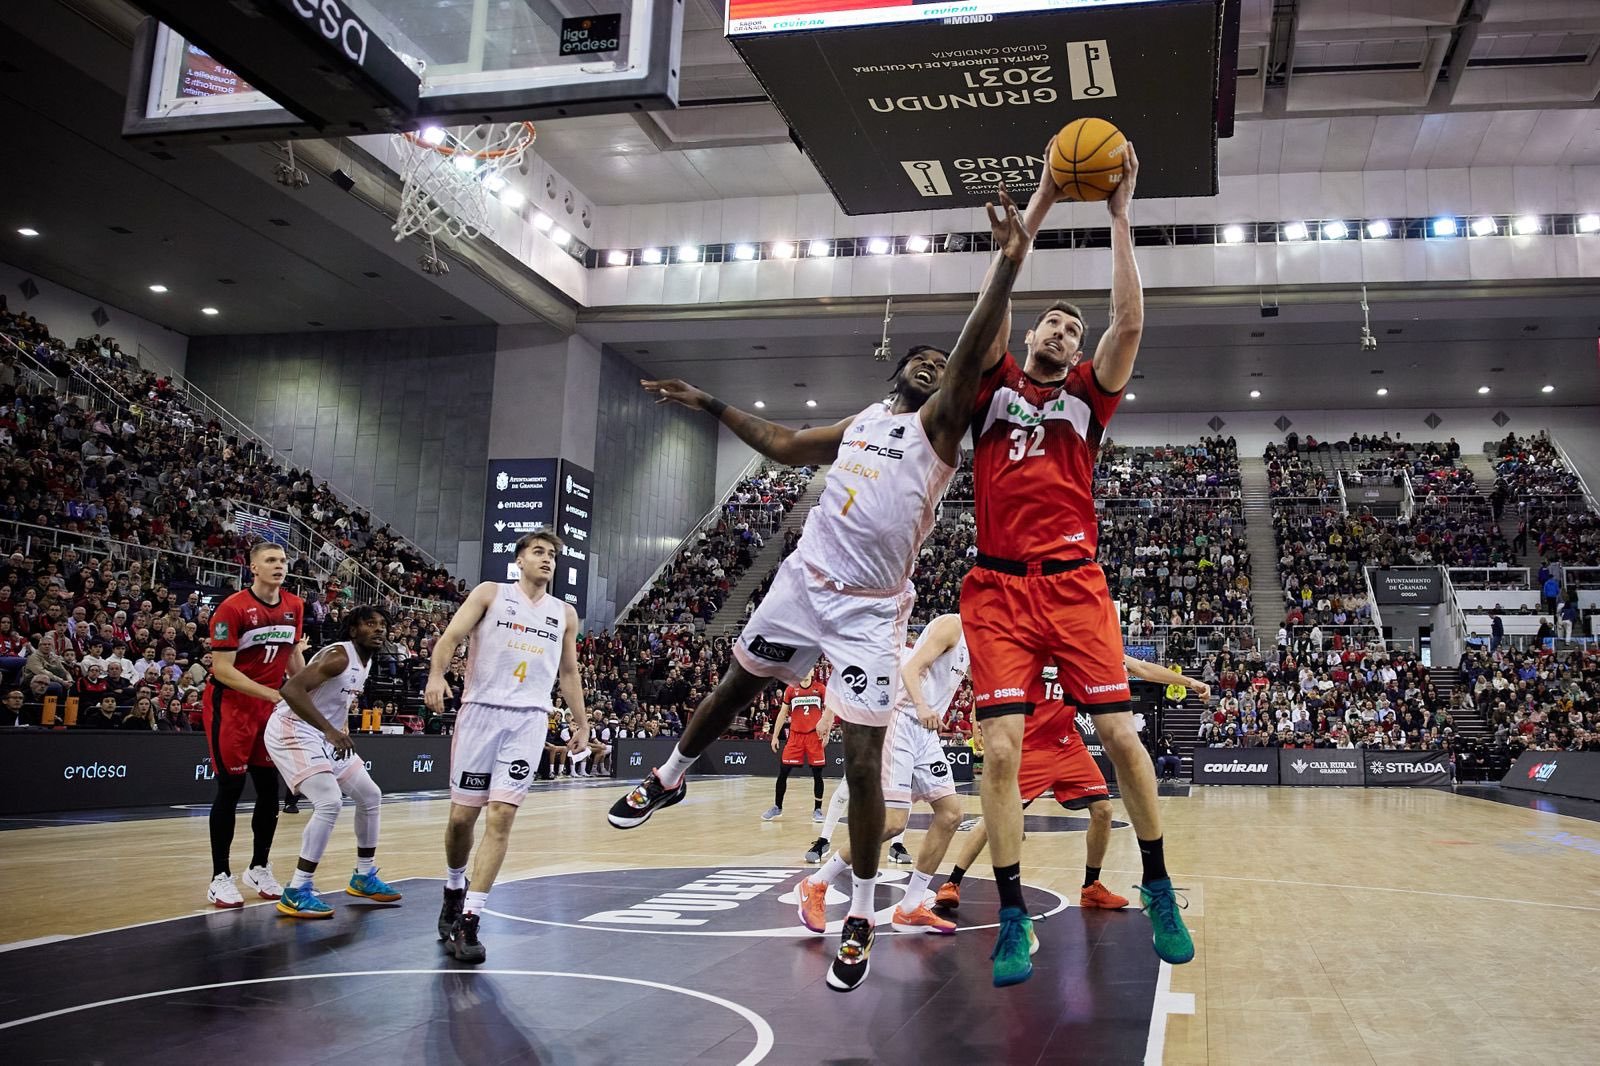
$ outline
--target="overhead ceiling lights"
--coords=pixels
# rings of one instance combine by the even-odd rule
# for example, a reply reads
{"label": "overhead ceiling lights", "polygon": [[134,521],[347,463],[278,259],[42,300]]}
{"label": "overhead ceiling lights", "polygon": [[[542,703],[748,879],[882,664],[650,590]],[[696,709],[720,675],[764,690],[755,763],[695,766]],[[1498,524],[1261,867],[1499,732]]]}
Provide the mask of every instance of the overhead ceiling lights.
{"label": "overhead ceiling lights", "polygon": [[1385,387],[1381,387],[1376,390],[1376,394],[1381,397],[1389,395],[1389,390]]}
{"label": "overhead ceiling lights", "polygon": [[1577,228],[1580,233],[1592,233],[1600,231],[1600,215],[1594,214],[1586,214],[1578,218],[1577,223]]}
{"label": "overhead ceiling lights", "polygon": [[572,235],[564,228],[558,225],[552,225],[549,232],[549,236],[558,246],[565,247],[571,239]]}
{"label": "overhead ceiling lights", "polygon": [[1547,384],[1541,387],[1541,392],[1545,394],[1551,393],[1556,390],[1554,384]]}
{"label": "overhead ceiling lights", "polygon": [[201,313],[208,316],[215,316],[219,314],[219,309],[208,306],[201,308]]}
{"label": "overhead ceiling lights", "polygon": [[1129,392],[1125,394],[1124,400],[1129,401],[1133,401],[1137,399],[1137,395],[1133,392]]}
{"label": "overhead ceiling lights", "polygon": [[764,409],[766,405],[764,401],[759,399],[754,401],[753,406],[757,409]]}
{"label": "overhead ceiling lights", "polygon": [[810,257],[826,257],[830,255],[831,251],[831,245],[829,241],[825,240],[811,240],[808,245],[806,254]]}
{"label": "overhead ceiling lights", "polygon": [[427,126],[420,131],[419,137],[425,144],[435,147],[443,143],[446,137],[446,132],[443,128],[435,126]]}
{"label": "overhead ceiling lights", "polygon": [[929,251],[930,247],[930,243],[927,237],[919,235],[914,235],[907,238],[905,243],[907,251],[913,253],[923,253]]}
{"label": "overhead ceiling lights", "polygon": [[526,197],[523,193],[506,183],[496,194],[499,200],[510,209],[517,210],[524,206],[527,202]]}
{"label": "overhead ceiling lights", "polygon": [[534,216],[533,223],[534,227],[539,231],[545,233],[549,233],[554,224],[554,220],[549,216],[541,212],[536,212]]}
{"label": "overhead ceiling lights", "polygon": [[1238,224],[1231,224],[1224,227],[1222,231],[1222,235],[1224,243],[1229,244],[1235,244],[1242,243],[1245,238],[1245,232],[1244,227]]}
{"label": "overhead ceiling lights", "polygon": [[701,249],[698,246],[692,245],[680,245],[676,250],[676,258],[678,262],[700,262],[702,255]]}
{"label": "overhead ceiling lights", "polygon": [[1322,234],[1325,239],[1334,240],[1342,240],[1347,238],[1349,234],[1349,227],[1345,222],[1336,220],[1327,222],[1322,226]]}
{"label": "overhead ceiling lights", "polygon": [[640,254],[640,258],[643,263],[651,265],[660,264],[663,260],[663,251],[659,248],[645,248]]}
{"label": "overhead ceiling lights", "polygon": [[150,292],[158,294],[163,294],[169,292],[168,287],[162,284],[153,284],[148,287]]}
{"label": "overhead ceiling lights", "polygon": [[1520,216],[1514,223],[1514,231],[1520,235],[1527,235],[1539,233],[1543,227],[1540,218],[1536,216]]}
{"label": "overhead ceiling lights", "polygon": [[1379,219],[1368,222],[1366,229],[1367,236],[1372,239],[1383,239],[1389,237],[1392,231],[1390,223],[1386,220]]}
{"label": "overhead ceiling lights", "polygon": [[1495,234],[1498,230],[1498,225],[1494,218],[1487,216],[1481,216],[1472,221],[1470,228],[1473,235],[1479,237],[1483,237]]}
{"label": "overhead ceiling lights", "polygon": [[1254,389],[1250,391],[1249,395],[1251,399],[1256,399],[1260,398],[1261,394],[1260,390],[1254,390]]}
{"label": "overhead ceiling lights", "polygon": [[457,170],[467,174],[473,174],[478,168],[478,161],[472,156],[465,153],[459,153],[451,157],[451,164]]}
{"label": "overhead ceiling lights", "polygon": [[1282,233],[1285,239],[1291,241],[1298,241],[1307,239],[1309,232],[1305,222],[1289,222],[1283,226]]}
{"label": "overhead ceiling lights", "polygon": [[741,261],[749,261],[754,259],[756,254],[756,250],[754,246],[750,244],[736,244],[733,250],[733,259]]}
{"label": "overhead ceiling lights", "polygon": [[40,232],[31,227],[19,227],[16,232],[23,237],[30,238],[37,237]]}
{"label": "overhead ceiling lights", "polygon": [[813,399],[809,399],[805,401],[805,406],[809,408],[815,408],[818,402]]}
{"label": "overhead ceiling lights", "polygon": [[1457,235],[1458,229],[1456,218],[1449,216],[1441,216],[1433,220],[1430,227],[1431,232],[1434,237],[1453,237]]}
{"label": "overhead ceiling lights", "polygon": [[881,237],[875,237],[869,239],[867,243],[867,251],[873,255],[882,255],[887,254],[892,250],[892,245],[890,241]]}
{"label": "overhead ceiling lights", "polygon": [[795,254],[796,249],[793,243],[786,241],[781,241],[772,243],[770,253],[772,258],[779,259],[787,259],[792,258]]}
{"label": "overhead ceiling lights", "polygon": [[1477,390],[1478,394],[1483,395],[1489,394],[1491,390],[1490,386],[1482,385]]}
{"label": "overhead ceiling lights", "polygon": [[627,266],[629,263],[629,256],[628,252],[621,250],[612,250],[607,253],[607,264],[611,266]]}

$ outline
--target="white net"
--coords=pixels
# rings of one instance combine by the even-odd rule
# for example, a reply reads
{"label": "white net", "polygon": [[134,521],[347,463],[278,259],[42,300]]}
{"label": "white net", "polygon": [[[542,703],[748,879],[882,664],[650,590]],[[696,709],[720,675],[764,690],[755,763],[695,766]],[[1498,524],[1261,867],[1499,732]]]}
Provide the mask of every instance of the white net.
{"label": "white net", "polygon": [[395,138],[401,166],[402,188],[401,204],[393,228],[398,242],[416,234],[472,239],[488,230],[489,198],[497,196],[509,206],[517,206],[521,195],[512,190],[503,171],[517,166],[537,135],[531,122],[488,124],[450,129],[428,127],[418,133],[397,134]]}

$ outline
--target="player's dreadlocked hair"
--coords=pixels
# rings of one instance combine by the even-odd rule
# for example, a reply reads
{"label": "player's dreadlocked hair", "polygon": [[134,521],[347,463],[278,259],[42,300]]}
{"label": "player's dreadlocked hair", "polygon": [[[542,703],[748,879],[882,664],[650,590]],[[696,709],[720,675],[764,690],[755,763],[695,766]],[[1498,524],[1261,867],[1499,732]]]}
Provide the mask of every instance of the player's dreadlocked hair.
{"label": "player's dreadlocked hair", "polygon": [[948,357],[948,351],[936,346],[923,344],[913,346],[901,357],[887,381],[893,382],[897,380],[902,370],[912,358],[926,351],[936,351]]}
{"label": "player's dreadlocked hair", "polygon": [[354,608],[347,613],[341,621],[340,630],[341,639],[348,641],[353,639],[353,635],[356,626],[374,617],[382,618],[386,626],[391,623],[390,616],[382,608],[372,605],[362,605]]}

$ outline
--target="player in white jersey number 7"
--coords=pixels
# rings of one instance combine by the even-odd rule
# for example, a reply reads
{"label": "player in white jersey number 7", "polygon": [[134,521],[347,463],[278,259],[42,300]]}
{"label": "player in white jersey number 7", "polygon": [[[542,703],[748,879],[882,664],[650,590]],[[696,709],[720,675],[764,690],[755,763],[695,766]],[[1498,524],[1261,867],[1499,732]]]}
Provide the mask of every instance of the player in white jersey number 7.
{"label": "player in white jersey number 7", "polygon": [[661,399],[708,412],[762,454],[789,465],[832,463],[823,493],[809,514],[798,549],[780,566],[770,591],[739,636],[728,671],[692,715],[672,755],[610,809],[610,824],[625,829],[641,825],[656,810],[679,802],[686,794],[685,771],[774,679],[796,685],[823,654],[835,668],[826,703],[843,724],[853,878],[852,905],[827,983],[837,991],[849,991],[865,979],[872,940],[873,896],[885,819],[880,766],[886,728],[893,715],[901,655],[914,596],[910,578],[918,550],[934,522],[935,509],[959,463],[959,442],[968,425],[985,345],[996,328],[1031,240],[1015,207],[1002,192],[1000,208],[989,207],[998,252],[976,306],[950,354],[928,346],[913,347],[896,367],[892,396],[832,426],[794,431],[739,410],[680,380],[643,381],[644,388]]}

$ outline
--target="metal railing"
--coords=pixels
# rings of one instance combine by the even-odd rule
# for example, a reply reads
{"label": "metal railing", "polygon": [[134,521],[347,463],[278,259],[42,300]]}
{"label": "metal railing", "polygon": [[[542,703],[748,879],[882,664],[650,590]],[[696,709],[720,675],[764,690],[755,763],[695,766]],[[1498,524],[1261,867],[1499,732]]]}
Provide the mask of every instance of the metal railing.
{"label": "metal railing", "polygon": [[1416,497],[1409,469],[1402,467],[1402,484],[1404,492],[1401,505],[1401,517],[1409,520],[1414,512],[1416,504]]}
{"label": "metal railing", "polygon": [[1466,567],[1450,566],[1444,568],[1452,587],[1458,586],[1467,590],[1484,589],[1531,589],[1531,571],[1526,567]]}
{"label": "metal railing", "polygon": [[1387,643],[1383,635],[1384,629],[1381,619],[1381,612],[1371,579],[1369,566],[1363,565],[1360,570],[1367,590],[1368,602],[1371,608],[1371,620],[1377,631],[1379,644],[1386,647]]}
{"label": "metal railing", "polygon": [[1469,629],[1464,612],[1459,602],[1452,574],[1457,568],[1441,567],[1443,578],[1443,590],[1450,609],[1450,619],[1453,632],[1458,646],[1465,647],[1469,633]]}
{"label": "metal railing", "polygon": [[1557,454],[1564,466],[1577,478],[1581,492],[1589,511],[1600,514],[1600,504],[1588,486],[1583,476],[1558,438],[1551,436],[1550,441]]}

